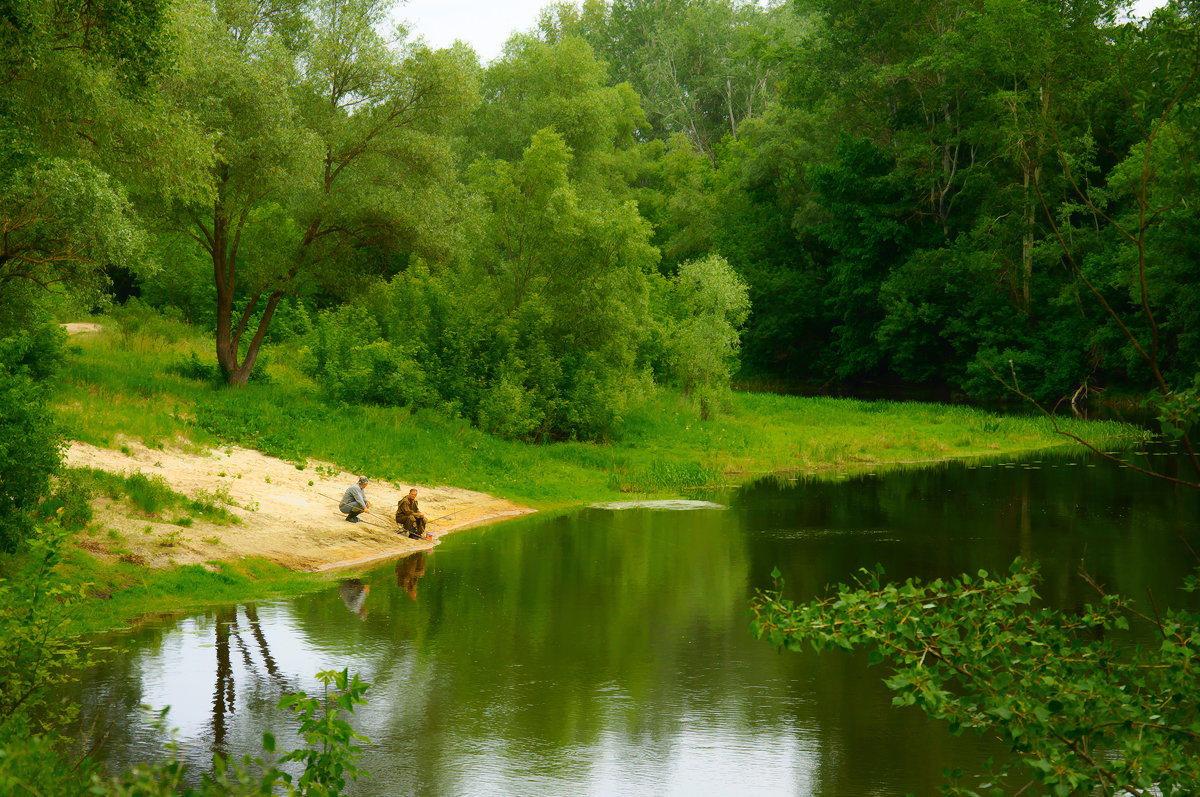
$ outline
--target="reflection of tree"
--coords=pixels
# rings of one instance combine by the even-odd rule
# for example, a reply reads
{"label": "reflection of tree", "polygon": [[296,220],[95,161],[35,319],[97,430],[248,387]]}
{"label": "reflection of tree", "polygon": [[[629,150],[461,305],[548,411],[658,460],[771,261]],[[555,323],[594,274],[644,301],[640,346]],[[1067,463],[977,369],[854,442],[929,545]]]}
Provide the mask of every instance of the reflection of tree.
{"label": "reflection of tree", "polygon": [[267,672],[286,689],[288,685],[271,654],[261,627],[255,606],[249,605],[244,608],[249,622],[251,631],[259,647]]}
{"label": "reflection of tree", "polygon": [[[213,739],[212,752],[227,755],[227,719],[235,710],[235,688],[232,665],[231,646],[235,642],[241,653],[246,673],[258,679],[259,675],[249,648],[239,632],[238,619],[239,606],[221,607],[216,612],[216,686],[213,699],[213,712],[212,723]],[[292,687],[280,670],[270,650],[257,613],[255,605],[244,607],[248,627],[264,663],[268,675],[279,686],[281,691],[293,691]]]}
{"label": "reflection of tree", "polygon": [[212,722],[213,740],[213,752],[227,755],[226,738],[226,715],[233,712],[235,693],[230,654],[230,638],[236,625],[237,606],[219,608],[216,613],[216,687],[213,699],[213,718]]}
{"label": "reflection of tree", "polygon": [[418,552],[402,559],[397,562],[396,573],[397,585],[407,593],[411,599],[415,601],[417,596],[417,586],[420,579],[426,573],[426,552]]}

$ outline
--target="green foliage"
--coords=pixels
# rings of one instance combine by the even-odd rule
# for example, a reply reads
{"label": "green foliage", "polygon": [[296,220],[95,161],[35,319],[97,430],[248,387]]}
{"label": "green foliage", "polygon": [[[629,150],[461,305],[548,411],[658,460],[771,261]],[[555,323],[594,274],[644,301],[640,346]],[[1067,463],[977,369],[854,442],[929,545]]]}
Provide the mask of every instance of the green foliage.
{"label": "green foliage", "polygon": [[84,797],[90,779],[98,771],[98,764],[87,759],[72,760],[64,750],[64,742],[50,735],[21,731],[0,737],[0,791],[9,795],[52,795],[56,797]]}
{"label": "green foliage", "polygon": [[6,675],[0,683],[0,744],[29,732],[41,732],[59,727],[74,716],[75,708],[58,700],[53,692],[56,687],[75,681],[90,659],[85,647],[70,636],[72,618],[83,595],[82,587],[65,582],[56,570],[65,536],[60,528],[52,525],[38,530],[28,538],[26,555],[16,561],[19,566],[0,581],[0,649],[0,665]]}
{"label": "green foliage", "polygon": [[53,492],[45,502],[39,507],[38,514],[43,517],[56,519],[63,528],[69,531],[77,531],[85,528],[92,518],[92,510],[89,502],[94,496],[94,487],[75,470],[67,470],[59,475]]}
{"label": "green foliage", "polygon": [[356,732],[343,717],[353,714],[355,706],[366,704],[364,695],[369,685],[359,679],[357,673],[351,677],[345,669],[338,671],[322,671],[316,675],[325,690],[320,698],[310,697],[303,691],[280,700],[280,707],[290,708],[300,721],[299,733],[305,740],[307,747],[291,751],[281,758],[281,763],[292,761],[304,763],[304,771],[294,786],[298,793],[315,797],[332,797],[345,788],[347,780],[356,781],[360,773],[356,765],[361,755],[361,748],[356,742],[370,742],[366,737]]}
{"label": "green foliage", "polygon": [[704,259],[684,262],[671,282],[671,303],[676,317],[668,336],[675,372],[687,395],[695,395],[703,419],[711,417],[715,409],[713,405],[727,393],[730,376],[736,368],[739,345],[739,330],[750,312],[747,286],[726,261],[717,254]]}
{"label": "green foliage", "polygon": [[1150,408],[1155,412],[1163,433],[1169,438],[1177,440],[1186,435],[1191,437],[1200,418],[1200,373],[1193,380],[1190,386],[1172,391],[1164,396],[1154,395],[1149,400]]}
{"label": "green foliage", "polygon": [[0,551],[13,551],[29,533],[32,526],[32,511],[48,493],[50,477],[59,469],[62,432],[52,415],[46,401],[47,382],[61,356],[61,331],[44,327],[0,339]]}
{"label": "green foliage", "polygon": [[401,406],[427,403],[428,390],[425,386],[425,375],[411,352],[388,340],[382,339],[375,319],[356,306],[350,305],[321,313],[313,335],[306,370],[332,399],[343,402]]}
{"label": "green foliage", "polygon": [[[978,791],[959,789],[959,794],[1008,793],[1016,777],[1026,777],[1050,794],[1142,792],[1150,787],[1163,794],[1192,794],[1200,787],[1199,717],[1196,690],[1200,651],[1200,615],[1171,609],[1156,621],[1140,615],[1122,598],[1105,595],[1074,613],[1037,607],[1036,570],[1017,559],[1007,577],[981,572],[946,581],[881,584],[880,573],[863,572],[856,586],[839,586],[833,595],[800,606],[783,597],[781,581],[774,591],[759,594],[752,603],[753,632],[771,644],[794,651],[809,643],[817,650],[866,650],[871,664],[887,663],[894,705],[914,705],[934,718],[946,720],[954,734],[968,728],[997,735],[1012,751],[1013,759],[997,768],[995,785],[981,784]],[[1162,645],[1129,646],[1121,634],[1134,618],[1154,625]]]}

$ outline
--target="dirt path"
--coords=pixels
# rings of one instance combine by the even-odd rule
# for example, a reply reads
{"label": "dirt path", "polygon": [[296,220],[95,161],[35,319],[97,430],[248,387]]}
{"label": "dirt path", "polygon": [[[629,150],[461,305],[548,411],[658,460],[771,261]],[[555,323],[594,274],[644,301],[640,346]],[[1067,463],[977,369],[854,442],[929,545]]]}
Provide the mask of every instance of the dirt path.
{"label": "dirt path", "polygon": [[[109,533],[81,537],[83,546],[101,555],[116,556],[158,567],[260,556],[297,570],[318,571],[361,565],[430,548],[446,533],[535,511],[485,494],[446,486],[397,485],[372,479],[366,491],[373,513],[362,516],[367,522],[351,524],[338,511],[339,498],[358,477],[328,464],[310,460],[303,469],[255,451],[231,446],[196,454],[178,449],[154,450],[132,441],[123,441],[119,451],[72,442],[66,457],[67,467],[89,467],[128,475],[138,471],[163,478],[171,488],[192,498],[219,495],[229,511],[243,520],[239,525],[220,525],[196,519],[187,528],[173,523],[180,513],[162,513],[158,519],[131,511],[128,502],[114,502],[102,497],[93,502],[93,528],[105,528]],[[398,536],[393,519],[397,502],[413,486],[418,487],[421,509],[430,519],[453,513],[452,517],[428,526],[435,539],[419,542]]]}

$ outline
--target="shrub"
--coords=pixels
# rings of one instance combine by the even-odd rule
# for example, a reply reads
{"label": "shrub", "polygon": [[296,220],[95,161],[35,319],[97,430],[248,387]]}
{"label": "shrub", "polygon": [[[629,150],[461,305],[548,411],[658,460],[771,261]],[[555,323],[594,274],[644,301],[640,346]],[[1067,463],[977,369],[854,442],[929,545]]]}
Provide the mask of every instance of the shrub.
{"label": "shrub", "polygon": [[92,510],[89,502],[95,496],[95,489],[88,479],[77,470],[69,470],[62,473],[58,479],[53,494],[43,502],[38,514],[46,518],[56,518],[65,529],[72,531],[83,529],[92,519]]}
{"label": "shrub", "polygon": [[0,340],[0,550],[13,551],[31,530],[31,513],[47,494],[51,477],[60,467],[63,435],[46,404],[45,382],[54,371],[61,356],[62,335],[38,329],[33,331],[24,331]]}

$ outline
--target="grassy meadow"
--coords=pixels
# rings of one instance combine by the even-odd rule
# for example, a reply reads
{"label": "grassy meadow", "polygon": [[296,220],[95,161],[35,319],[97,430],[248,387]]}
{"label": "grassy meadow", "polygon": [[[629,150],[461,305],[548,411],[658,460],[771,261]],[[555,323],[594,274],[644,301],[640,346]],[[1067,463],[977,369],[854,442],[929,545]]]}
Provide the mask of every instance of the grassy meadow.
{"label": "grassy meadow", "polygon": [[[542,508],[631,494],[660,497],[685,495],[690,488],[735,483],[764,473],[819,475],[952,458],[1003,455],[1067,444],[1044,417],[1004,416],[973,408],[939,404],[796,397],[765,393],[734,393],[729,413],[705,422],[678,392],[665,390],[625,413],[620,436],[604,443],[565,442],[529,444],[490,437],[447,412],[330,403],[297,365],[303,355],[296,347],[268,349],[267,380],[236,391],[217,387],[202,372],[212,357],[209,338],[183,324],[160,316],[142,315],[102,320],[106,331],[74,338],[56,403],[71,438],[116,448],[128,437],[154,447],[238,444],[302,464],[309,457],[397,483],[447,484],[482,491]],[[1108,441],[1131,433],[1119,424],[1064,420],[1062,426],[1092,439]]]}
{"label": "grassy meadow", "polygon": [[[482,433],[448,411],[348,405],[330,402],[299,366],[305,353],[297,346],[268,348],[267,379],[235,391],[219,387],[211,380],[211,341],[201,332],[158,314],[142,311],[97,319],[106,329],[72,338],[55,405],[69,438],[115,449],[134,439],[152,447],[206,448],[232,442],[304,465],[309,457],[395,483],[445,484],[483,491],[541,509],[622,497],[681,497],[696,488],[734,484],[769,472],[817,479],[956,457],[1000,456],[1068,444],[1043,417],[1000,415],[966,407],[935,404],[792,397],[766,393],[734,393],[729,413],[705,422],[679,393],[665,390],[627,412],[618,437],[603,443],[561,442],[537,445],[503,440]],[[78,605],[74,626],[83,633],[118,627],[136,617],[322,588],[330,577],[290,572],[274,564],[250,559],[157,571],[135,562],[94,559],[85,549],[96,528],[78,533],[76,546],[65,546],[59,569],[66,581],[84,585],[93,599]],[[173,495],[144,478],[75,470],[63,475],[140,510],[219,519],[220,503]],[[1099,442],[1132,435],[1130,428],[1111,423],[1063,421],[1064,427]]]}

